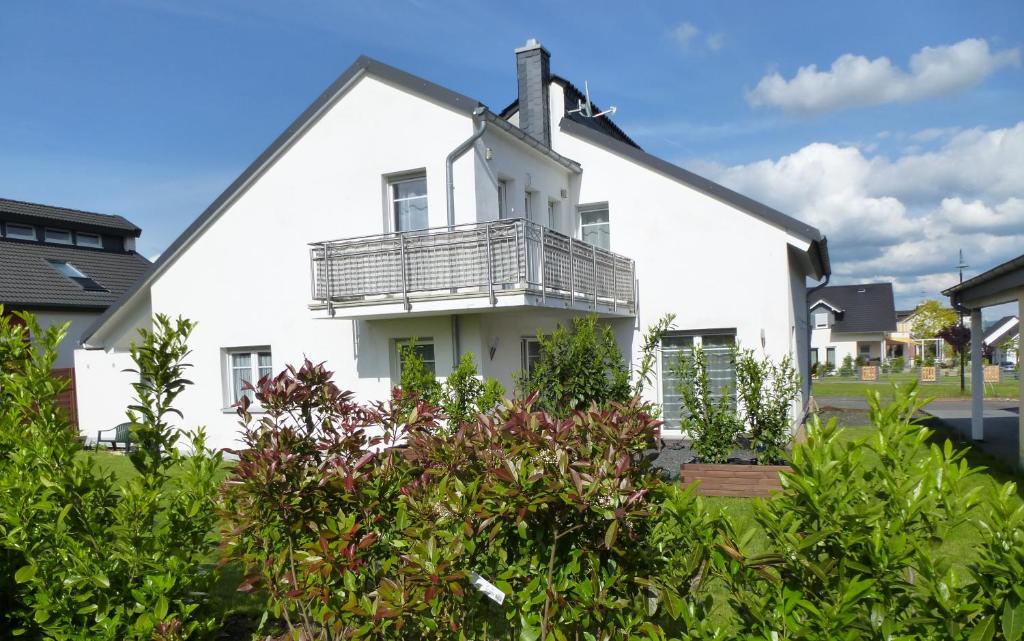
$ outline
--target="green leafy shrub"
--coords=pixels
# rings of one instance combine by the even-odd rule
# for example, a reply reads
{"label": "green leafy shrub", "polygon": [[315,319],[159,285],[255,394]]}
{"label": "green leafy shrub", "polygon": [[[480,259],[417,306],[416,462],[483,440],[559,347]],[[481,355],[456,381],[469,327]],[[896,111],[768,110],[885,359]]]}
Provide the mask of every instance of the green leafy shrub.
{"label": "green leafy shrub", "polygon": [[709,373],[706,353],[701,346],[696,346],[688,356],[681,355],[676,367],[682,404],[685,411],[680,426],[691,436],[691,446],[702,463],[726,463],[731,453],[737,436],[743,427],[737,415],[732,389],[725,385],[715,393]]}
{"label": "green leafy shrub", "polygon": [[14,572],[16,587],[2,616],[8,631],[33,637],[88,639],[200,638],[211,632],[216,618],[204,609],[204,595],[216,574],[202,564],[211,547],[212,509],[221,457],[206,450],[203,430],[187,434],[193,455],[185,457],[174,447],[180,433],[166,422],[176,396],[190,383],[182,377],[188,352],[185,343],[193,324],[157,316],[154,332],[142,332],[141,341],[132,351],[142,381],[134,386],[139,400],[128,409],[135,435],[143,446],[131,456],[139,475],[122,483],[96,470],[91,458],[80,456],[83,447],[55,401],[65,383],[50,376],[50,369],[67,326],[42,331],[31,315],[22,316],[35,341],[25,342],[25,328],[16,328],[0,315],[0,481],[0,548],[7,572],[13,559],[22,565]]}
{"label": "green leafy shrub", "polygon": [[756,453],[758,464],[773,464],[781,462],[792,435],[791,430],[793,419],[793,404],[800,391],[800,378],[792,364],[792,358],[788,355],[777,362],[766,356],[758,359],[750,348],[736,351],[735,357],[737,390],[742,406],[742,420],[750,431],[752,447]]}
{"label": "green leafy shrub", "polygon": [[516,385],[521,396],[536,395],[535,406],[563,418],[574,411],[589,408],[593,402],[601,406],[609,402],[627,403],[631,396],[630,371],[615,340],[613,330],[609,325],[598,326],[596,316],[574,318],[571,329],[560,326],[549,336],[537,335],[540,346],[540,358],[529,375],[521,373]]}
{"label": "green leafy shrub", "polygon": [[895,373],[899,373],[904,371],[906,363],[904,357],[894,357],[890,362],[891,371]]}
{"label": "green leafy shrub", "polygon": [[824,639],[1020,639],[1024,628],[1021,588],[1024,583],[1024,536],[1021,531],[1024,509],[1011,503],[1014,486],[1007,484],[993,501],[994,510],[980,523],[980,560],[967,566],[974,582],[967,580],[937,548],[944,534],[971,521],[980,497],[967,481],[975,473],[947,441],[944,447],[927,443],[931,433],[916,423],[915,415],[924,404],[914,386],[896,391],[896,401],[883,408],[878,393],[869,394],[870,416],[878,431],[867,438],[851,441],[841,438],[834,421],[823,427],[815,417],[808,430],[808,443],[794,446],[791,474],[782,474],[784,493],[755,505],[754,519],[768,539],[752,550],[753,531],[726,518],[718,568],[737,616],[736,638]]}
{"label": "green leafy shrub", "polygon": [[466,353],[462,357],[457,368],[446,379],[441,395],[440,403],[450,427],[475,419],[477,413],[489,413],[501,404],[504,394],[504,388],[499,381],[493,379],[479,380],[473,353]]}
{"label": "green leafy shrub", "polygon": [[[330,381],[330,371],[307,362],[257,386],[255,394],[266,412],[258,420],[241,408],[244,444],[222,506],[228,555],[242,560],[249,569],[240,589],[265,588],[269,613],[285,619],[295,636],[328,639],[370,638],[377,639],[609,638],[639,634],[662,639],[663,627],[710,628],[699,592],[704,591],[715,529],[700,500],[688,492],[662,484],[645,451],[659,422],[643,412],[640,402],[581,412],[559,419],[524,402],[509,402],[498,415],[486,413],[442,431],[434,419],[437,410],[421,401],[408,415],[397,408],[398,392],[390,403],[360,406]],[[478,589],[481,576],[503,594],[500,606]]]}
{"label": "green leafy shrub", "polygon": [[439,404],[442,396],[442,388],[434,373],[428,369],[417,347],[416,338],[398,345],[399,357],[401,362],[400,383],[399,387],[404,396],[412,400],[404,405],[408,410],[415,406],[417,401],[422,401],[435,406]]}
{"label": "green leafy shrub", "polygon": [[839,372],[839,376],[852,376],[854,372],[854,367],[855,363],[853,357],[848,354],[844,356]]}

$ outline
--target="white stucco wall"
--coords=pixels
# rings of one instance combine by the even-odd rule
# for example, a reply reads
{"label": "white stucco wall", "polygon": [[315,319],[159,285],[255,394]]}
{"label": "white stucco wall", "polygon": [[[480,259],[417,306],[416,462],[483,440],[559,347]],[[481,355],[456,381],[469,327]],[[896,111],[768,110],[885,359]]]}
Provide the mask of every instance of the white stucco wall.
{"label": "white stucco wall", "polygon": [[[386,175],[426,169],[430,226],[446,225],[444,157],[474,131],[472,119],[369,77],[362,79],[210,224],[150,287],[149,299],[136,303],[141,314],[125,320],[102,339],[122,350],[79,352],[78,363],[89,372],[86,394],[79,395],[83,431],[116,424],[131,396],[123,348],[149,311],[185,316],[199,322],[190,342],[193,386],[178,400],[187,426],[206,425],[212,446],[232,446],[238,429],[236,415],[226,408],[226,349],[269,346],[275,372],[306,357],[327,363],[340,387],[353,390],[362,401],[385,399],[394,381],[394,340],[415,337],[434,341],[438,376],[450,374],[454,357],[451,315],[415,316],[389,320],[332,320],[309,310],[309,242],[379,233],[388,229]],[[557,131],[557,118],[553,133],[553,149],[583,164],[582,178],[492,127],[454,167],[456,223],[497,217],[497,178],[510,180],[510,201],[519,217],[524,188],[535,190],[536,222],[546,223],[548,199],[560,203],[559,231],[576,234],[578,202],[609,202],[612,250],[636,259],[639,284],[639,318],[610,320],[625,354],[639,350],[639,332],[668,312],[676,313],[678,329],[735,328],[740,344],[767,352],[779,358],[800,346],[803,277],[790,254],[790,237],[782,230],[621,157]],[[521,368],[521,339],[570,321],[570,312],[524,309],[459,315],[459,348],[476,353],[482,374],[500,379],[511,392],[513,373]],[[561,92],[552,86],[552,106],[561,105]],[[660,384],[649,395],[660,399]]]}
{"label": "white stucco wall", "polygon": [[837,371],[842,366],[844,359],[848,354],[855,362],[859,354],[858,349],[858,343],[870,343],[871,350],[870,358],[881,358],[881,342],[885,336],[882,332],[864,333],[836,332],[829,328],[812,329],[811,348],[819,350],[819,362],[826,362],[826,348],[835,348],[836,352],[835,366]]}
{"label": "white stucco wall", "polygon": [[82,312],[35,310],[29,310],[35,317],[40,326],[41,330],[45,331],[52,326],[58,326],[64,323],[69,323],[66,338],[59,346],[56,360],[53,365],[54,368],[72,368],[74,364],[74,351],[78,345],[84,331],[89,328],[99,315],[99,312]]}

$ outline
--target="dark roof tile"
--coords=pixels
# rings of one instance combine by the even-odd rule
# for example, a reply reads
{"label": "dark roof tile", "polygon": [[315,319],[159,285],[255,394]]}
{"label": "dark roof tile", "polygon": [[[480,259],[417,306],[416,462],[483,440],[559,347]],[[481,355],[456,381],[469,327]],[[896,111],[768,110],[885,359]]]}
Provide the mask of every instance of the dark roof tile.
{"label": "dark roof tile", "polygon": [[812,307],[823,300],[833,307],[843,310],[836,318],[832,331],[839,333],[896,331],[896,315],[892,283],[873,283],[851,285],[829,286],[815,290],[808,302]]}
{"label": "dark roof tile", "polygon": [[59,223],[88,230],[124,233],[137,237],[141,234],[141,229],[121,216],[95,213],[72,209],[8,199],[0,197],[0,219],[24,222],[34,222],[42,224]]}

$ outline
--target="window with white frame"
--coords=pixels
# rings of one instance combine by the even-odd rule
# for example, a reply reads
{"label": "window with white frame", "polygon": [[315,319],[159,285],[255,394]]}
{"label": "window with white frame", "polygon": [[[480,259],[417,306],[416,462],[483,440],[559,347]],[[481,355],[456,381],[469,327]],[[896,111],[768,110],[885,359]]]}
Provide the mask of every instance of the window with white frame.
{"label": "window with white frame", "polygon": [[498,192],[498,215],[499,219],[506,219],[511,217],[511,212],[509,208],[509,203],[508,199],[509,195],[509,185],[508,180],[498,180],[498,184],[497,188]]}
{"label": "window with white frame", "polygon": [[726,392],[735,398],[735,366],[732,353],[735,343],[735,330],[697,330],[695,331],[675,331],[667,334],[662,338],[661,349],[661,371],[663,416],[666,427],[672,429],[679,429],[686,412],[682,402],[679,371],[680,359],[690,357],[697,346],[702,348],[706,358],[712,399],[718,401]]}
{"label": "window with white frame", "polygon": [[426,174],[408,175],[393,178],[389,180],[389,188],[391,199],[393,230],[399,232],[423,230],[429,227]]}
{"label": "window with white frame", "polygon": [[539,340],[535,337],[524,337],[521,343],[522,369],[527,376],[531,376],[537,363],[541,360],[541,345]]}
{"label": "window with white frame", "polygon": [[31,226],[11,223],[5,223],[5,235],[8,239],[27,240],[37,240],[35,228]]}
{"label": "window with white frame", "polygon": [[547,225],[549,229],[558,230],[558,203],[552,200],[553,201],[548,201],[547,214]]}
{"label": "window with white frame", "polygon": [[102,240],[101,235],[79,232],[75,234],[75,244],[83,247],[102,248]]}
{"label": "window with white frame", "polygon": [[62,229],[46,228],[44,236],[46,242],[64,244],[72,244],[72,235],[70,231]]}
{"label": "window with white frame", "polygon": [[607,205],[587,205],[579,207],[581,237],[583,241],[599,248],[610,249],[610,235],[609,212]]}
{"label": "window with white frame", "polygon": [[245,389],[247,384],[254,386],[263,378],[272,375],[272,355],[269,346],[253,348],[243,348],[226,350],[227,392],[226,405],[231,406],[240,401],[243,396],[248,397],[251,402],[255,400],[253,390]]}
{"label": "window with white frame", "polygon": [[409,347],[411,342],[413,353],[423,361],[425,369],[436,376],[436,368],[435,347],[432,338],[405,339],[395,339],[395,346],[396,380],[400,381],[404,367],[403,354]]}
{"label": "window with white frame", "polygon": [[829,326],[828,319],[829,315],[827,311],[818,311],[814,313],[815,323],[815,328],[828,328]]}
{"label": "window with white frame", "polygon": [[534,192],[529,191],[525,191],[524,198],[524,218],[530,221],[534,221],[535,214],[534,209]]}

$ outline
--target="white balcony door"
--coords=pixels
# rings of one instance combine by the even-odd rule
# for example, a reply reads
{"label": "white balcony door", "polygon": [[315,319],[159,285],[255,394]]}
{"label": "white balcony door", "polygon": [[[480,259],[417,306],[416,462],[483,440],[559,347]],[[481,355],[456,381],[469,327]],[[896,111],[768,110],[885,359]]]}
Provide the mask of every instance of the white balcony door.
{"label": "white balcony door", "polygon": [[393,223],[395,231],[402,232],[422,230],[429,228],[426,175],[420,175],[398,179],[393,179],[390,183],[392,201]]}

